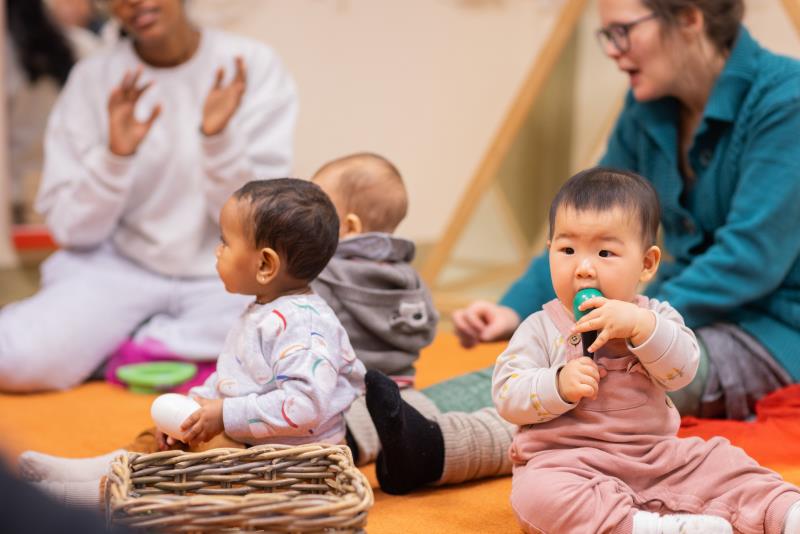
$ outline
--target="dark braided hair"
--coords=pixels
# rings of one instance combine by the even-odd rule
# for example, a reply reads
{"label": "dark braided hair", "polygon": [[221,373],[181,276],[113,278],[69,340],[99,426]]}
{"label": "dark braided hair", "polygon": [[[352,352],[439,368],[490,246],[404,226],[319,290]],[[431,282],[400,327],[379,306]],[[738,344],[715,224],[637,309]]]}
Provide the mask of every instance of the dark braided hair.
{"label": "dark braided hair", "polygon": [[7,20],[8,29],[19,61],[29,81],[33,83],[43,77],[49,77],[56,81],[59,85],[63,86],[75,61],[75,56],[64,34],[47,12],[42,0],[6,0]]}

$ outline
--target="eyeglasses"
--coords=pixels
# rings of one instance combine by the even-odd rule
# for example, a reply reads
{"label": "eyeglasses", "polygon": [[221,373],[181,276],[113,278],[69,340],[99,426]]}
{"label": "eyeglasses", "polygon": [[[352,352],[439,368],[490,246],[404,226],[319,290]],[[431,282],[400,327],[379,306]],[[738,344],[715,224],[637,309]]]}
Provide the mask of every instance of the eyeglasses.
{"label": "eyeglasses", "polygon": [[630,47],[630,42],[629,35],[632,28],[641,23],[657,17],[656,13],[652,13],[626,23],[613,23],[596,31],[596,35],[601,47],[605,50],[609,44],[613,45],[619,53],[625,53],[629,51]]}

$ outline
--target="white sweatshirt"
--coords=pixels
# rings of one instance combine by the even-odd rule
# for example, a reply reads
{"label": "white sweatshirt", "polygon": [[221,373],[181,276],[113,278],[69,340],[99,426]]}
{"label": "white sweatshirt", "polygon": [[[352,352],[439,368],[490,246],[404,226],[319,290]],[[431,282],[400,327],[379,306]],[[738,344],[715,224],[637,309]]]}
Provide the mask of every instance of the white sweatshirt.
{"label": "white sweatshirt", "polygon": [[189,394],[206,398],[222,398],[224,427],[227,434],[234,439],[249,444],[273,443],[296,444],[315,442],[341,443],[345,435],[344,413],[356,398],[364,392],[365,367],[357,357],[341,324],[325,301],[316,294],[281,297],[267,304],[251,303],[229,334],[217,362],[217,369],[203,385],[191,389]]}
{"label": "white sweatshirt", "polygon": [[[65,248],[93,248],[109,239],[119,253],[150,270],[168,276],[215,276],[214,249],[219,239],[218,218],[220,209],[231,193],[249,180],[288,176],[291,165],[293,135],[297,112],[296,87],[274,51],[256,41],[205,28],[197,52],[186,62],[173,68],[157,68],[144,64],[135,52],[128,38],[76,64],[49,120],[45,143],[45,165],[36,207],[45,216],[53,237]],[[108,97],[127,72],[143,67],[140,83],[155,82],[138,101],[135,111],[138,120],[146,120],[155,105],[161,104],[162,112],[132,157],[118,157],[108,150]],[[238,54],[244,58],[248,85],[239,108],[223,132],[207,139],[200,132],[203,105],[218,67],[225,67],[227,84],[235,72],[234,59]]]}

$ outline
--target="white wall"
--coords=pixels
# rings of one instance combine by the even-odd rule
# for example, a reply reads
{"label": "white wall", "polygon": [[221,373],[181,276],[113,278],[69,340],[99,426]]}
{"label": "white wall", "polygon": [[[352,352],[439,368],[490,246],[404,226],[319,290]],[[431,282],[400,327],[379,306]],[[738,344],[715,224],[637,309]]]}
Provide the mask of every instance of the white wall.
{"label": "white wall", "polygon": [[280,53],[299,85],[301,112],[296,142],[296,174],[307,177],[326,160],[355,151],[368,150],[382,153],[396,163],[406,178],[411,200],[410,214],[398,232],[420,241],[437,240],[468,181],[472,177],[501,120],[528,71],[563,0],[194,0],[191,6],[197,20],[267,41]]}

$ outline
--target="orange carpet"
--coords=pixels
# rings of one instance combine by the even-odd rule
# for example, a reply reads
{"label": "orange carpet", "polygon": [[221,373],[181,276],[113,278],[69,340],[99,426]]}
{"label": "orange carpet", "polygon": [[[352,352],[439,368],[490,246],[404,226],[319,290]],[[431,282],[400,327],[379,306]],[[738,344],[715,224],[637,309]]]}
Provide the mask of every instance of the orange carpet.
{"label": "orange carpet", "polygon": [[[137,432],[150,424],[149,407],[153,397],[133,394],[103,383],[89,383],[72,391],[31,395],[0,395],[0,446],[3,456],[10,461],[23,449],[37,449],[48,453],[76,457],[104,453],[130,441]],[[504,533],[518,531],[508,502],[510,477],[430,490],[403,497],[385,495],[377,489],[373,470],[370,465],[365,471],[376,489],[376,503],[369,516],[369,533],[418,533],[461,532]],[[688,420],[681,434],[706,437],[719,433],[727,436],[765,465],[779,471],[790,481],[800,484],[800,458],[795,452],[800,444],[800,385],[783,391],[762,405],[758,423],[744,423]],[[453,335],[440,334],[432,346],[424,352],[419,364],[418,386],[423,387],[459,373],[481,368],[492,363],[502,349],[502,344],[487,345],[471,351],[460,349]]]}

